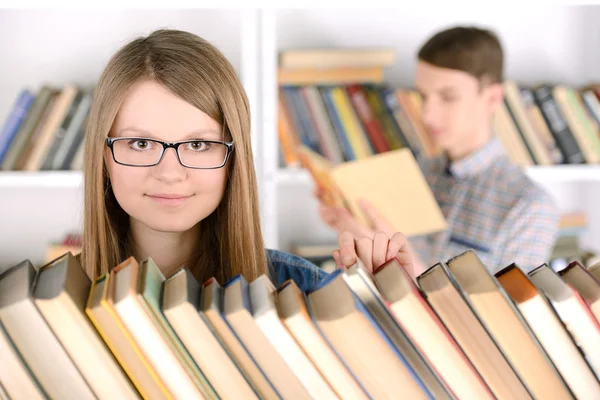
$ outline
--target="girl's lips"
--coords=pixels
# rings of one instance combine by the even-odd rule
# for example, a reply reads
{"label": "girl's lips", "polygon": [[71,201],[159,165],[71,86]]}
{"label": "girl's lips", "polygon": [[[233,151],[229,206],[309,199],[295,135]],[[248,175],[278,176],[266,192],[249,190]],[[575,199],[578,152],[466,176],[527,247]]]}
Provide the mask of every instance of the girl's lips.
{"label": "girl's lips", "polygon": [[168,194],[150,194],[152,195],[147,195],[149,198],[161,205],[175,206],[183,204],[187,200],[192,196],[190,195]]}

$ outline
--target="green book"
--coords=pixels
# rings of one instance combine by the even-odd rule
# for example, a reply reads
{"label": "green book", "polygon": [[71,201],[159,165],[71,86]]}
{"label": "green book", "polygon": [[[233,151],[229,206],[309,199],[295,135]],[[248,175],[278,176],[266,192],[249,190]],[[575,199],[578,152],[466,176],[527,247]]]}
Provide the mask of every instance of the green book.
{"label": "green book", "polygon": [[148,258],[140,263],[140,286],[141,300],[155,324],[159,329],[163,331],[163,336],[167,338],[171,347],[180,361],[195,383],[201,390],[203,395],[209,399],[219,399],[219,397],[203,373],[193,360],[179,339],[162,312],[160,308],[163,284],[166,280],[158,267],[152,259]]}

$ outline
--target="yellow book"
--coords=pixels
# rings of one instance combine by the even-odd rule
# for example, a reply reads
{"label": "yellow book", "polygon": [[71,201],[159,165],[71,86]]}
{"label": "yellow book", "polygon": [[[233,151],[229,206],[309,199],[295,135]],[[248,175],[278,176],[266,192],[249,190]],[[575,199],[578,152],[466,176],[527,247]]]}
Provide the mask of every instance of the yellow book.
{"label": "yellow book", "polygon": [[381,67],[365,67],[361,68],[306,68],[298,69],[278,68],[278,84],[295,85],[315,85],[361,83],[382,83],[384,80],[384,69]]}
{"label": "yellow book", "polygon": [[[443,214],[411,151],[407,148],[400,149],[379,154],[360,160],[351,161],[336,165],[325,163],[321,157],[306,146],[301,146],[300,151],[302,163],[312,176],[319,187],[324,190],[331,205],[343,206],[361,222],[370,225],[371,221],[358,204],[361,199],[366,201],[378,209],[380,214],[387,219],[395,231],[411,236],[427,234],[441,231],[447,229],[447,223]],[[382,184],[380,178],[389,176],[394,173],[394,183]]]}
{"label": "yellow book", "polygon": [[109,293],[113,308],[138,346],[175,398],[188,399],[204,399],[200,386],[189,372],[187,367],[178,350],[174,348],[169,337],[148,303],[148,291],[153,291],[154,296],[158,296],[160,292],[156,286],[156,281],[151,278],[147,279],[144,264],[139,262],[132,256],[111,270],[111,278],[115,281],[113,293]]}
{"label": "yellow book", "polygon": [[140,295],[145,302],[146,308],[150,315],[155,325],[161,330],[164,337],[186,371],[200,390],[203,396],[208,399],[216,399],[218,397],[211,384],[207,379],[205,375],[198,367],[164,315],[161,309],[160,302],[163,285],[166,279],[158,267],[150,257],[140,263]]}
{"label": "yellow book", "polygon": [[355,155],[357,159],[365,158],[374,154],[371,148],[366,135],[354,111],[347,95],[342,87],[335,87],[331,89],[332,97],[335,107],[339,114],[342,125]]}
{"label": "yellow book", "polygon": [[109,273],[104,274],[93,281],[85,311],[88,317],[106,344],[143,398],[148,399],[174,399],[122,322],[111,305],[109,293],[114,292],[114,280]]}
{"label": "yellow book", "polygon": [[63,347],[76,368],[93,391],[98,400],[127,399],[139,399],[139,395],[125,373],[87,317],[85,310],[92,282],[81,266],[76,257],[68,253],[58,259],[41,267],[37,272],[35,287],[32,287],[32,295],[36,306],[43,318]]}

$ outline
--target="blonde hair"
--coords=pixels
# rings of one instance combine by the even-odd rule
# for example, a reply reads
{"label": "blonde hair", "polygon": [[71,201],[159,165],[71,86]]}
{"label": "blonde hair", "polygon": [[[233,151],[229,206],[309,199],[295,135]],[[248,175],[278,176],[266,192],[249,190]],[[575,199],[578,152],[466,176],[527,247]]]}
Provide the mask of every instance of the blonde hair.
{"label": "blonde hair", "polygon": [[122,101],[129,88],[140,79],[152,79],[205,113],[220,124],[236,147],[228,163],[228,181],[222,201],[216,210],[201,223],[201,236],[197,254],[186,266],[201,283],[213,276],[223,283],[239,273],[250,281],[267,271],[266,257],[260,224],[256,177],[250,138],[250,112],[247,97],[233,67],[220,51],[207,41],[191,33],[175,30],[160,29],[127,44],[110,59],[98,82],[90,112],[85,141],[84,190],[84,238],[81,258],[82,264],[91,279],[109,271],[132,254],[132,245],[129,235],[129,217],[117,202],[111,188],[104,157],[106,140]]}

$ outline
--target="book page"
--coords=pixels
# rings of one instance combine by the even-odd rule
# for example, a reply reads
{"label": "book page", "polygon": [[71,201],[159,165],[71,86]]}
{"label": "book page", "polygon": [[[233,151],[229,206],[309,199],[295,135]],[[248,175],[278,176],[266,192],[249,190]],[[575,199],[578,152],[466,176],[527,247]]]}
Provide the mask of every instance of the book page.
{"label": "book page", "polygon": [[331,175],[342,193],[352,213],[362,222],[370,224],[369,220],[360,207],[358,201],[363,199],[375,206],[379,211],[391,224],[395,231],[401,232],[407,236],[412,236],[436,232],[446,229],[447,224],[434,196],[417,163],[409,149],[404,148],[379,154],[362,160],[346,162],[337,166],[331,171]]}

